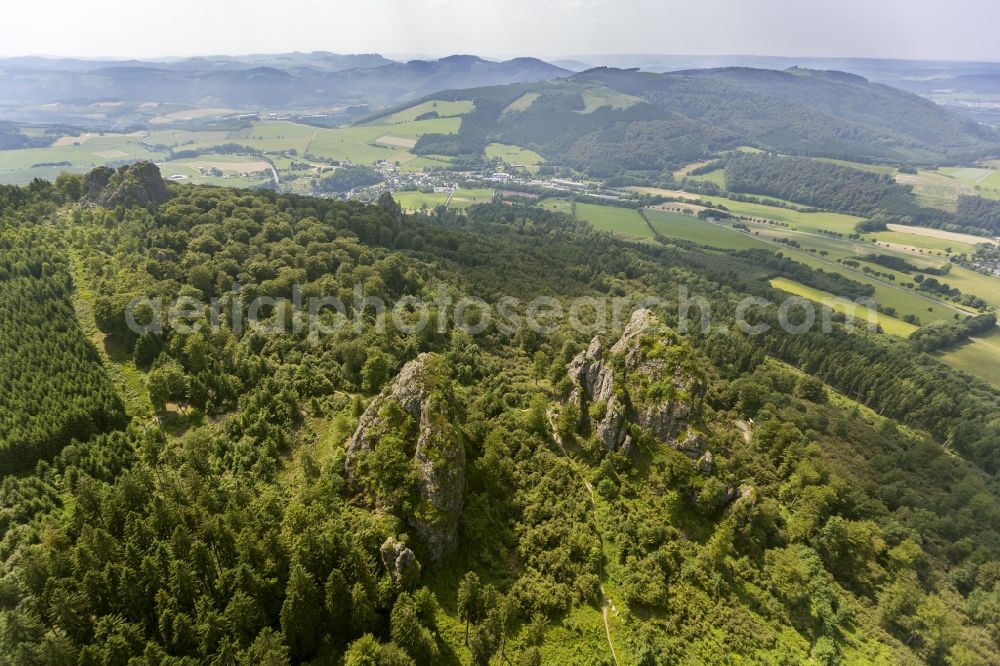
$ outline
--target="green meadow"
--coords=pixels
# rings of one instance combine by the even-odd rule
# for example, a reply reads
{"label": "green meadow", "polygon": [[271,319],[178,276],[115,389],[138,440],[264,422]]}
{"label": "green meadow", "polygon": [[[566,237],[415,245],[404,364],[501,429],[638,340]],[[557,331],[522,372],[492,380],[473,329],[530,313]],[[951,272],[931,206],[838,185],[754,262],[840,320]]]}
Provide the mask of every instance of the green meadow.
{"label": "green meadow", "polygon": [[392,125],[413,122],[421,115],[429,113],[437,113],[440,118],[448,118],[463,115],[472,111],[475,107],[474,101],[468,100],[451,101],[441,100],[430,100],[404,109],[390,115],[378,119],[370,124],[381,125]]}
{"label": "green meadow", "polygon": [[794,295],[800,296],[817,303],[830,307],[833,311],[864,319],[870,322],[878,324],[885,333],[902,337],[906,337],[919,328],[909,323],[865,307],[860,306],[848,300],[823,291],[812,288],[795,281],[781,277],[770,280],[771,286]]}
{"label": "green meadow", "polygon": [[[294,160],[307,161],[306,155],[319,160],[369,164],[384,161],[399,163],[401,169],[410,172],[446,166],[452,158],[440,156],[417,156],[410,151],[422,135],[429,134],[448,134],[458,132],[461,122],[460,113],[471,110],[471,102],[439,102],[438,112],[448,116],[417,121],[412,118],[435,108],[428,102],[397,113],[373,124],[335,128],[321,128],[283,120],[256,121],[249,127],[232,131],[207,130],[165,129],[127,134],[83,135],[79,137],[63,137],[51,147],[0,151],[0,182],[25,183],[36,177],[53,180],[62,171],[84,172],[97,166],[146,159],[161,163],[169,158],[169,151],[194,151],[202,161],[247,161],[261,158],[248,155],[221,155],[216,152],[223,144],[236,144],[267,156],[278,168],[279,176],[301,176],[301,172],[280,173]],[[537,154],[507,146],[502,149],[503,154],[526,164],[537,164],[541,159]],[[199,182],[245,186],[255,184],[252,180],[217,182],[202,178]],[[168,163],[170,168],[185,166],[176,160]],[[180,168],[175,173],[194,176]]]}
{"label": "green meadow", "polygon": [[654,238],[653,234],[637,210],[629,208],[624,208],[581,203],[577,203],[575,207],[577,219],[586,221],[597,229],[612,232],[621,235],[643,238]]}
{"label": "green meadow", "polygon": [[533,151],[513,145],[497,143],[492,143],[486,146],[485,151],[486,157],[490,159],[499,159],[504,162],[511,165],[519,165],[529,167],[535,167],[545,161],[541,155]]}
{"label": "green meadow", "polygon": [[990,334],[975,338],[955,349],[939,354],[938,357],[949,365],[985,381],[1000,389],[1000,329],[994,329]]}
{"label": "green meadow", "polygon": [[650,209],[646,209],[645,214],[656,231],[665,237],[681,239],[702,245],[726,249],[741,249],[771,248],[767,244],[753,237],[726,226],[711,223],[694,216]]}

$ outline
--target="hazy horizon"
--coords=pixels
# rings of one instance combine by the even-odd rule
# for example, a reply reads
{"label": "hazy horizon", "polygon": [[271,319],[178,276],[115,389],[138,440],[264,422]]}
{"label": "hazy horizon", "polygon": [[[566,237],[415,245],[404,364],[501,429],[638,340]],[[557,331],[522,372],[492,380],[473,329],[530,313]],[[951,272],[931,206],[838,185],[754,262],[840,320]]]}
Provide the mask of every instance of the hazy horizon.
{"label": "hazy horizon", "polygon": [[1000,5],[986,5],[976,0],[958,0],[949,4],[892,0],[875,5],[864,0],[845,0],[828,9],[790,0],[762,0],[752,4],[737,0],[711,0],[697,4],[643,0],[558,0],[546,3],[516,0],[486,6],[449,0],[375,0],[347,5],[300,0],[282,4],[280,11],[260,0],[204,2],[177,0],[147,25],[134,26],[135,5],[124,0],[103,0],[86,4],[57,0],[42,3],[16,0],[6,6],[0,33],[0,57],[35,56],[125,59],[181,58],[202,55],[235,55],[322,51],[341,53],[423,54],[432,58],[465,52],[493,58],[526,55],[550,60],[585,55],[662,55],[885,59],[1000,62],[1000,43],[994,38],[994,26],[1000,23]]}

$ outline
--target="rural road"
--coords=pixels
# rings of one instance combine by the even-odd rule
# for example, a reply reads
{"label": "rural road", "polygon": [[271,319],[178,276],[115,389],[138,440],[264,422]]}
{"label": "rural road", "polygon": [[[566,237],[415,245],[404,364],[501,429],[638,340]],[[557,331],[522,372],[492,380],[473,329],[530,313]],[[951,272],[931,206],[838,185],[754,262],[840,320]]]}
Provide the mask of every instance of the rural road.
{"label": "rural road", "polygon": [[[606,593],[604,586],[605,575],[604,568],[604,545],[603,538],[598,529],[598,536],[600,547],[599,576],[599,587],[601,595],[601,612],[607,640],[615,666],[620,666],[611,635],[609,619],[609,609],[617,614],[617,610]],[[596,526],[599,526],[596,502],[592,485],[585,479],[574,461],[569,455],[565,448],[558,430],[552,409],[547,414],[552,436],[563,454],[569,462],[575,473],[579,476],[583,486],[587,490]]]}

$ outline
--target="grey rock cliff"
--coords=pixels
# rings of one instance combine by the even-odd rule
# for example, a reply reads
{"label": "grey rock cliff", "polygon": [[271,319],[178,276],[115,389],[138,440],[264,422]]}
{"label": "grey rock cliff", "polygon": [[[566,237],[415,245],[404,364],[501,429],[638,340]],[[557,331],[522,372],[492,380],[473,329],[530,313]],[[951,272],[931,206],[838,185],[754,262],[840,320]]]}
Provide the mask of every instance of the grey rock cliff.
{"label": "grey rock cliff", "polygon": [[[348,444],[345,466],[349,481],[360,491],[372,496],[372,492],[359,470],[359,460],[374,451],[393,426],[386,421],[385,409],[391,402],[396,404],[416,423],[416,433],[408,436],[407,451],[412,451],[412,465],[419,502],[404,518],[424,545],[433,561],[439,561],[456,546],[465,471],[464,445],[460,432],[454,425],[455,413],[452,407],[449,381],[443,375],[443,358],[433,354],[422,354],[403,367],[394,382],[372,401],[361,417],[357,429]],[[377,505],[380,498],[374,497]]]}
{"label": "grey rock cliff", "polygon": [[608,452],[618,450],[627,442],[629,423],[635,423],[650,431],[657,440],[700,455],[700,436],[688,428],[699,419],[704,391],[704,380],[692,365],[689,352],[673,332],[659,322],[652,310],[640,309],[635,311],[619,339],[607,351],[598,336],[594,338],[586,351],[580,353],[568,365],[567,370],[576,387],[570,399],[579,403],[581,419],[588,419],[589,406],[596,403],[604,404],[603,415],[590,425]]}
{"label": "grey rock cliff", "polygon": [[168,197],[166,186],[156,165],[147,161],[140,161],[114,170],[103,166],[95,168],[84,176],[84,191],[83,202],[110,208],[120,205],[133,205],[142,206],[157,205],[166,201]]}

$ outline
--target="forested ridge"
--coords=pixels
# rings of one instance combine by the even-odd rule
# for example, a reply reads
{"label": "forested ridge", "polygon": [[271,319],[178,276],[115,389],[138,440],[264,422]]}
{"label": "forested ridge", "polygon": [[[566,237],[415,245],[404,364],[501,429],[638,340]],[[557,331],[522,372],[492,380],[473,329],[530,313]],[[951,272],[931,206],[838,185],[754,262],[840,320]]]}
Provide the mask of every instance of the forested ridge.
{"label": "forested ridge", "polygon": [[[775,323],[779,293],[760,278],[776,270],[796,273],[796,279],[837,280],[784,259],[623,240],[557,213],[526,206],[487,205],[406,217],[388,196],[371,206],[256,191],[170,186],[168,200],[156,207],[76,207],[79,187],[69,180],[5,193],[2,239],[32,238],[32,252],[8,264],[23,272],[59,265],[43,283],[60,293],[52,311],[72,317],[64,291],[73,288],[60,253],[76,251],[95,298],[96,326],[132,355],[159,415],[43,451],[31,473],[4,475],[0,489],[0,664],[183,664],[613,663],[608,639],[622,664],[717,663],[727,654],[757,663],[991,664],[1000,660],[996,616],[1000,601],[1000,511],[996,446],[1000,436],[1000,395],[914,350],[909,343],[835,326],[831,334],[789,335],[776,326],[758,338],[733,329],[682,334],[676,309],[658,306],[648,315],[666,328],[634,339],[638,361],[612,351],[623,330],[600,332],[613,397],[578,406],[580,354],[596,348],[593,336],[561,323],[550,335],[490,329],[479,336],[432,324],[418,333],[348,327],[311,339],[308,324],[282,335],[235,329],[228,309],[219,328],[186,335],[170,327],[136,336],[122,325],[125,306],[134,296],[213,298],[231,306],[238,283],[244,307],[255,296],[289,297],[293,283],[305,294],[352,300],[355,283],[392,305],[406,296],[499,297],[672,297],[680,283],[709,300],[716,321],[727,321],[747,294],[770,300],[750,313],[754,321]],[[620,405],[668,404],[685,424],[675,437]],[[626,445],[607,445],[607,423],[619,425]],[[52,355],[60,379],[79,361]],[[311,316],[276,307],[267,321]],[[616,608],[601,620],[602,586]],[[27,355],[24,366],[37,374],[42,359]],[[457,486],[439,475],[459,469]]]}
{"label": "forested ridge", "polygon": [[[455,155],[479,160],[487,143],[496,141],[523,146],[541,154],[549,165],[566,165],[600,178],[628,175],[650,178],[669,178],[669,171],[700,160],[716,157],[719,152],[747,145],[791,155],[837,158],[866,163],[927,164],[982,158],[997,152],[1000,138],[994,129],[975,123],[923,98],[849,74],[794,68],[784,71],[743,68],[695,70],[660,74],[610,68],[595,68],[561,80],[438,92],[413,104],[436,99],[473,100],[476,108],[464,116],[458,133],[421,136],[415,149],[417,153]],[[536,95],[530,105],[515,112],[505,112],[509,104],[526,94]],[[607,104],[588,108],[587,98],[605,99]]]}

